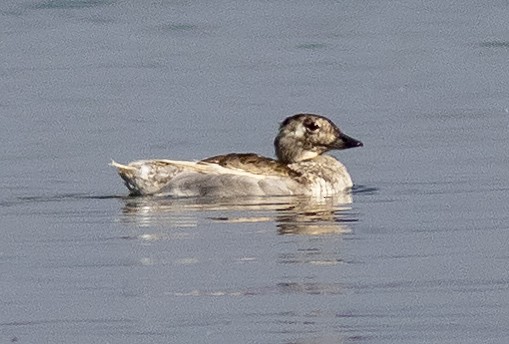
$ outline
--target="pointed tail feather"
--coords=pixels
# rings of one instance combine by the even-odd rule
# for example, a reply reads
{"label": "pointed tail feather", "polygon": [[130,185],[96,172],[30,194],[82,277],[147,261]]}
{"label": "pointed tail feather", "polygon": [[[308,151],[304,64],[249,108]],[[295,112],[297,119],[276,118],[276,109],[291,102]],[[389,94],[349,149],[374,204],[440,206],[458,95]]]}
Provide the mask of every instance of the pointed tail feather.
{"label": "pointed tail feather", "polygon": [[123,165],[118,163],[113,160],[112,160],[110,164],[109,165],[114,167],[118,169],[120,173],[122,171],[128,172],[126,171],[135,171],[136,169],[137,168],[126,165]]}
{"label": "pointed tail feather", "polygon": [[131,192],[131,194],[136,195],[141,193],[136,182],[136,177],[135,179],[137,169],[136,167],[125,165],[120,164],[112,160],[109,165],[115,167],[118,173],[123,180],[126,186]]}

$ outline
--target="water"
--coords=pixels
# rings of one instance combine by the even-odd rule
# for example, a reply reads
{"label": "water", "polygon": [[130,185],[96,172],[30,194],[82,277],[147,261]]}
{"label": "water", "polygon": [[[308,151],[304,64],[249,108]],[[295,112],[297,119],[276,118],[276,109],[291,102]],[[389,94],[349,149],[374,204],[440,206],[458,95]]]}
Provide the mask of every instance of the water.
{"label": "water", "polygon": [[[4,1],[1,5],[0,182],[4,191],[0,196],[1,239],[0,244],[0,342],[143,343],[507,343],[509,339],[508,205],[508,144],[509,112],[507,19],[509,10],[507,1],[488,2],[300,1],[290,5],[274,1],[224,2],[152,1],[50,0],[42,1]],[[350,198],[315,204],[296,199],[186,200],[130,199],[115,171],[106,165],[113,158],[120,163],[147,157],[194,159],[235,151],[272,155],[272,141],[279,121],[290,114],[307,111],[327,114],[352,136],[363,140],[365,147],[338,153],[358,185]]]}

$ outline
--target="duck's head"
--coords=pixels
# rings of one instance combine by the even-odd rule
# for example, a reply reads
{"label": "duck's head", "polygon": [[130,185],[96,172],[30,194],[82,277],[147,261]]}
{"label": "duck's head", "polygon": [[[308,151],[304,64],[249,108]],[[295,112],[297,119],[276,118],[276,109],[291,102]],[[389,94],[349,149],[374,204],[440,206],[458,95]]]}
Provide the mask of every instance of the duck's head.
{"label": "duck's head", "polygon": [[335,149],[346,149],[356,147],[363,146],[362,142],[352,138],[342,133],[340,129],[330,120],[322,116],[311,114],[297,114],[287,118],[281,123],[279,132],[274,142],[277,157],[279,161],[287,164],[312,159],[325,152]]}

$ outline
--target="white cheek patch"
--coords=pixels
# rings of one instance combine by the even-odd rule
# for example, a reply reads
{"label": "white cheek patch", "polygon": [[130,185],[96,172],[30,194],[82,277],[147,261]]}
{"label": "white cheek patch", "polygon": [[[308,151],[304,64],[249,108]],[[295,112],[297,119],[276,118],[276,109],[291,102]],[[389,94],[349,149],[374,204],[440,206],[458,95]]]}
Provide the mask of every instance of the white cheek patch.
{"label": "white cheek patch", "polygon": [[304,137],[305,133],[306,133],[306,129],[301,125],[299,125],[294,132],[294,136],[298,138],[300,138]]}

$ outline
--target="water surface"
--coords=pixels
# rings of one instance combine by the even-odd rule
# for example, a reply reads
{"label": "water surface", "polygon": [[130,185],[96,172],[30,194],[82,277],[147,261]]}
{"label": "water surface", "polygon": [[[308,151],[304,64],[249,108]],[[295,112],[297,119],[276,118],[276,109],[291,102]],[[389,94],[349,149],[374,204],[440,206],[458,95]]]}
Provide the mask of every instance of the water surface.
{"label": "water surface", "polygon": [[[0,342],[131,343],[507,343],[509,336],[508,212],[508,143],[509,113],[507,19],[509,7],[506,1],[470,2],[321,1],[286,4],[273,1],[232,2],[146,1],[4,1],[0,6],[2,45],[0,108],[0,182],[5,190],[0,196],[1,239],[0,248]],[[316,201],[281,198],[228,200],[131,198],[108,162],[113,158],[120,162],[153,157],[190,160],[233,151],[272,155],[272,143],[279,121],[296,112],[314,112],[330,116],[347,133],[363,141],[366,147],[335,153],[348,168],[358,187],[341,199]]]}

